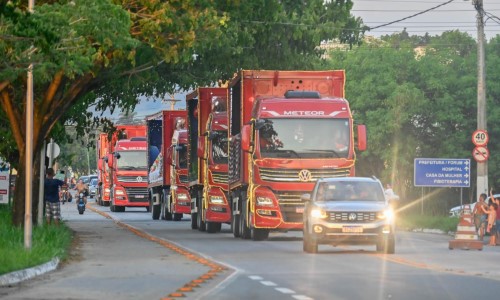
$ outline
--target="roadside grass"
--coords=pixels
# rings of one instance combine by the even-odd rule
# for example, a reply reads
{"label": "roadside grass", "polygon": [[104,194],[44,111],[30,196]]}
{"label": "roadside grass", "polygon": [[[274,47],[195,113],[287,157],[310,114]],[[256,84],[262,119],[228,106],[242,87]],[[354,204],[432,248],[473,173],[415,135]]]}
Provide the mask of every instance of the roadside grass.
{"label": "roadside grass", "polygon": [[424,229],[436,229],[441,230],[446,233],[450,232],[454,232],[457,230],[457,226],[459,222],[459,217],[439,216],[432,216],[417,214],[402,214],[397,219],[397,224],[398,228],[407,230]]}
{"label": "roadside grass", "polygon": [[14,271],[36,266],[48,262],[57,256],[62,260],[67,257],[72,239],[72,232],[62,221],[59,226],[50,225],[38,226],[33,226],[31,250],[26,250],[24,246],[24,229],[21,227],[16,227],[12,225],[11,207],[6,205],[0,205],[0,275]]}

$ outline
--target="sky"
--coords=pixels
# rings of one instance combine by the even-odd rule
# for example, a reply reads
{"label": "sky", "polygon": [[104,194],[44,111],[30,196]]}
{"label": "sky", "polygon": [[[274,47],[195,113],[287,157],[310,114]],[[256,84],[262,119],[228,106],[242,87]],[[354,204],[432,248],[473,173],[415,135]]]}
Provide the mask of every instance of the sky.
{"label": "sky", "polygon": [[[378,37],[389,34],[401,32],[405,28],[410,35],[423,35],[427,32],[431,35],[439,35],[444,31],[457,29],[470,34],[473,38],[477,38],[476,11],[473,5],[473,0],[455,0],[450,3],[408,19],[367,32],[366,34]],[[354,4],[351,12],[354,16],[361,17],[366,25],[372,28],[417,14],[449,1],[450,0],[353,0]],[[500,33],[500,0],[483,0],[483,9],[494,18],[486,19],[485,30],[486,39],[490,39]],[[158,101],[149,101],[142,99],[135,110],[140,118],[153,114],[164,109],[170,109],[170,103]],[[185,108],[185,94],[176,94],[173,98],[183,100],[175,104],[175,109]],[[119,114],[115,113],[116,119]]]}
{"label": "sky", "polygon": [[[468,32],[472,37],[477,38],[477,29],[476,20],[477,12],[473,5],[473,0],[455,0],[450,3],[406,20],[372,30],[366,34],[378,37],[384,35],[400,32],[405,28],[410,35],[423,35],[427,32],[431,35],[439,35],[444,31],[457,29],[464,32]],[[354,5],[351,13],[356,16],[361,17],[366,25],[372,28],[422,12],[444,3],[449,2],[449,0],[353,0]],[[490,14],[493,18],[486,20],[485,29],[486,38],[489,39],[500,33],[500,0],[483,0],[483,8],[486,13]]]}

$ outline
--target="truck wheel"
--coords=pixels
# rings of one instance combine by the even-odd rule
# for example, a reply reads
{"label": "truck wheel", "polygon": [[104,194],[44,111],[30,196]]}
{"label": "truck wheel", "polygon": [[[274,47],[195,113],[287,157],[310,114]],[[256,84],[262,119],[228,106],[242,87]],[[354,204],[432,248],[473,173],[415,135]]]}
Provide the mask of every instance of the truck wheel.
{"label": "truck wheel", "polygon": [[164,208],[164,215],[162,218],[165,220],[172,220],[172,215],[168,206],[168,201],[167,201],[170,196],[169,194],[163,194],[163,192],[161,197],[160,202],[163,206]]}
{"label": "truck wheel", "polygon": [[251,231],[251,237],[253,241],[260,241],[267,240],[269,236],[269,230],[267,229],[257,228],[253,228]]}
{"label": "truck wheel", "polygon": [[197,213],[191,213],[191,229],[193,229],[194,230],[198,228],[197,225]]}
{"label": "truck wheel", "polygon": [[241,196],[242,202],[242,207],[240,217],[240,237],[243,239],[250,239],[251,237],[251,231],[247,223],[247,206],[246,195],[243,194],[246,192],[242,192],[242,198]]}
{"label": "truck wheel", "polygon": [[115,206],[115,211],[118,212],[124,212],[125,210],[125,206]]}
{"label": "truck wheel", "polygon": [[308,233],[305,232],[305,228],[304,230],[303,237],[303,251],[307,253],[317,253],[318,251],[318,246],[317,242],[312,239],[311,238]]}
{"label": "truck wheel", "polygon": [[388,236],[390,237],[383,237],[379,238],[378,243],[377,241],[376,248],[377,252],[381,252],[387,254],[394,254],[395,252],[395,240],[393,236]]}
{"label": "truck wheel", "polygon": [[197,216],[197,226],[198,230],[203,232],[206,231],[206,225],[202,218],[203,211],[202,206],[202,192],[200,191],[198,191],[197,204],[198,211]]}
{"label": "truck wheel", "polygon": [[234,237],[236,238],[240,237],[240,215],[236,215],[234,214],[232,215],[231,228],[232,232]]}
{"label": "truck wheel", "polygon": [[159,204],[155,205],[154,205],[152,201],[150,201],[150,206],[148,208],[152,213],[152,219],[154,220],[158,220],[160,216],[161,208]]}
{"label": "truck wheel", "polygon": [[110,206],[109,204],[110,210],[111,212],[115,212],[115,207],[110,201]]}
{"label": "truck wheel", "polygon": [[181,213],[175,213],[173,218],[175,222],[176,221],[181,221],[183,216],[183,214]]}
{"label": "truck wheel", "polygon": [[206,222],[206,231],[209,233],[215,233],[221,230],[221,223],[215,222]]}

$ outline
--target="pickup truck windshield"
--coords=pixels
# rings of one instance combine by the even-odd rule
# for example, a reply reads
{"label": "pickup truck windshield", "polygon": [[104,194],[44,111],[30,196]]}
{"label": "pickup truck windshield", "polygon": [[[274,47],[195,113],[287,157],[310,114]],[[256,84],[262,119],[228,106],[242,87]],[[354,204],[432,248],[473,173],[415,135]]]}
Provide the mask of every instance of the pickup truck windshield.
{"label": "pickup truck windshield", "polygon": [[349,153],[350,140],[349,119],[266,119],[266,123],[263,127],[259,129],[259,137],[260,153],[263,158],[280,158],[284,157],[293,158],[347,158]]}
{"label": "pickup truck windshield", "polygon": [[383,191],[383,189],[379,183],[373,182],[365,182],[343,181],[334,181],[336,182],[324,183],[320,183],[317,189],[315,197],[315,201],[385,201],[385,197]]}
{"label": "pickup truck windshield", "polygon": [[120,157],[117,161],[117,168],[124,170],[147,170],[147,159],[145,151],[119,151]]}

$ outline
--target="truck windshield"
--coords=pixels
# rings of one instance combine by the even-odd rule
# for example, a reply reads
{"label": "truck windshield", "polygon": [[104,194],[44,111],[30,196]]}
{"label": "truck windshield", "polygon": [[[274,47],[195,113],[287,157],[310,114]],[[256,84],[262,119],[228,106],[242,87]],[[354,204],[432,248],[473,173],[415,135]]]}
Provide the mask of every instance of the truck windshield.
{"label": "truck windshield", "polygon": [[259,130],[259,137],[260,153],[263,158],[293,157],[298,158],[347,158],[349,152],[350,140],[349,119],[265,119],[266,123]]}
{"label": "truck windshield", "polygon": [[381,202],[386,200],[381,185],[375,182],[365,182],[343,181],[334,181],[336,182],[320,183],[317,189],[315,197],[315,201],[377,201]]}
{"label": "truck windshield", "polygon": [[228,164],[228,144],[227,131],[215,131],[211,134],[213,134],[212,141],[211,139],[212,145],[212,157],[213,163],[218,164]]}
{"label": "truck windshield", "polygon": [[180,150],[177,151],[178,159],[178,168],[181,169],[187,169],[187,149],[187,145],[183,144]]}
{"label": "truck windshield", "polygon": [[120,157],[117,161],[117,168],[125,170],[147,170],[147,159],[145,151],[119,151]]}

